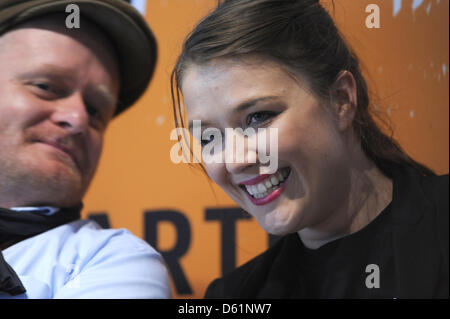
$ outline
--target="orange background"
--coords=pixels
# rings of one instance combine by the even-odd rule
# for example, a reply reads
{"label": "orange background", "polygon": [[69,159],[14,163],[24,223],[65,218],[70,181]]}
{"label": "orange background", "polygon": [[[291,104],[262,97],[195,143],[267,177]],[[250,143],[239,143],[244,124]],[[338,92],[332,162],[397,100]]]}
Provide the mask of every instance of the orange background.
{"label": "orange background", "polygon": [[[159,44],[159,58],[154,79],[146,93],[134,107],[113,121],[107,133],[104,151],[98,172],[85,199],[84,217],[93,212],[107,212],[112,228],[127,228],[142,238],[144,233],[143,211],[169,209],[181,212],[188,218],[191,226],[191,247],[180,262],[193,291],[192,295],[177,295],[173,288],[175,298],[201,298],[209,282],[220,275],[221,256],[220,227],[218,222],[205,222],[205,208],[234,207],[234,203],[216,186],[211,186],[201,171],[190,167],[186,164],[173,164],[168,153],[175,142],[169,139],[169,134],[174,127],[170,96],[170,73],[185,37],[199,19],[216,5],[216,0],[147,0],[146,18],[154,32]],[[396,138],[411,156],[441,174],[449,172],[449,89],[449,0],[401,1],[401,9],[394,15],[394,0],[335,0],[335,12],[328,1],[320,1],[327,7],[344,35],[360,57],[370,89],[378,97],[375,101],[377,109],[385,114],[392,122]],[[242,264],[267,248],[267,235],[253,219],[237,222],[236,240],[237,266]],[[171,248],[177,240],[175,229],[170,223],[163,223],[158,230],[160,248],[166,250]],[[380,7],[380,29],[366,29],[366,6],[373,3]],[[413,10],[413,4],[421,5]]]}

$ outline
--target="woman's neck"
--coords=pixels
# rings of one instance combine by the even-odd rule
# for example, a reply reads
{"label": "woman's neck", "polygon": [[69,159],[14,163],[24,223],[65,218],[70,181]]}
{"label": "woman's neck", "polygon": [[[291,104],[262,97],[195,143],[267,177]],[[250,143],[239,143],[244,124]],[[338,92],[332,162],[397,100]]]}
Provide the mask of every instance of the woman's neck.
{"label": "woman's neck", "polygon": [[380,171],[374,164],[367,160],[365,164],[349,168],[350,184],[348,197],[340,202],[326,220],[312,227],[308,227],[298,231],[299,236],[306,247],[313,249],[319,248],[327,243],[356,232],[362,229],[378,216],[389,204],[392,200],[393,186],[393,182]]}

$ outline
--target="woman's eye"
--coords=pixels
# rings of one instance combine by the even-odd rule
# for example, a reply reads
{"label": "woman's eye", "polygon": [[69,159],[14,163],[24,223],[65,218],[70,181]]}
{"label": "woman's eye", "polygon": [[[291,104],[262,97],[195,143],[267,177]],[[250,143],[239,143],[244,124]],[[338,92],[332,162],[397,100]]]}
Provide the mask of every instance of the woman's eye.
{"label": "woman's eye", "polygon": [[214,136],[210,136],[209,138],[203,138],[201,139],[201,143],[202,147],[203,147],[210,143],[214,140]]}
{"label": "woman's eye", "polygon": [[247,126],[253,126],[261,124],[265,122],[270,119],[276,115],[276,113],[267,111],[262,111],[264,112],[258,112],[250,114],[247,118],[247,120],[246,122]]}

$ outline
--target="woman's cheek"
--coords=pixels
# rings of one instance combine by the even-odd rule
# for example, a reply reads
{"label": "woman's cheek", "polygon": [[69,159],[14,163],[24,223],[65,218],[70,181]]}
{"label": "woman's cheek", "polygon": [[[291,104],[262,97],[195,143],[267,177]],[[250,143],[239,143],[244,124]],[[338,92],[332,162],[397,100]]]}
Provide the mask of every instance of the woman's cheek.
{"label": "woman's cheek", "polygon": [[207,175],[217,184],[221,187],[222,187],[226,186],[224,185],[226,180],[226,172],[225,165],[220,163],[206,163],[204,165]]}

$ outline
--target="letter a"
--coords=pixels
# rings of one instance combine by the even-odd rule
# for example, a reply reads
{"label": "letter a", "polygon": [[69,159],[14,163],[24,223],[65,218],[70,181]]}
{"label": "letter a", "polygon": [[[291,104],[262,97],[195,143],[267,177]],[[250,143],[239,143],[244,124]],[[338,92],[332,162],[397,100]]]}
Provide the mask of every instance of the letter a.
{"label": "letter a", "polygon": [[368,264],[366,268],[366,273],[372,273],[366,277],[366,282],[365,280],[366,287],[370,289],[375,288],[380,288],[380,273],[379,266],[375,264]]}
{"label": "letter a", "polygon": [[66,13],[70,13],[66,18],[66,27],[70,29],[74,28],[79,29],[80,27],[80,10],[78,6],[74,4],[70,4],[66,6],[66,10],[65,11]]}
{"label": "letter a", "polygon": [[366,18],[365,24],[366,23],[366,28],[380,28],[380,9],[378,5],[374,4],[370,4],[368,5],[367,5],[365,10],[367,13],[372,12]]}
{"label": "letter a", "polygon": [[170,134],[170,140],[177,141],[176,145],[173,145],[170,151],[170,157],[172,162],[176,164],[183,163],[190,163],[190,137],[188,129],[178,127],[173,129]]}

